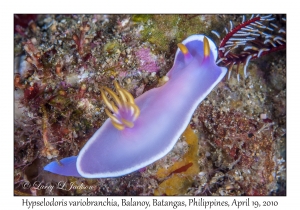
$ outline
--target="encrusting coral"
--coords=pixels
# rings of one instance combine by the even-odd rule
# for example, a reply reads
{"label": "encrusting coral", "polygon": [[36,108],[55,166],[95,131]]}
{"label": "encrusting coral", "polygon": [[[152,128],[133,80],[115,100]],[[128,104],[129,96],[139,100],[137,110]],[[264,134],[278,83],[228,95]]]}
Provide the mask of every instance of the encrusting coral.
{"label": "encrusting coral", "polygon": [[191,187],[195,179],[194,179],[198,174],[200,170],[198,162],[198,137],[194,132],[189,125],[182,135],[186,142],[188,146],[188,148],[186,152],[180,161],[174,162],[168,169],[160,168],[157,171],[156,176],[159,180],[163,180],[163,182],[159,184],[158,188],[154,190],[154,195],[180,195],[185,193],[189,187]]}

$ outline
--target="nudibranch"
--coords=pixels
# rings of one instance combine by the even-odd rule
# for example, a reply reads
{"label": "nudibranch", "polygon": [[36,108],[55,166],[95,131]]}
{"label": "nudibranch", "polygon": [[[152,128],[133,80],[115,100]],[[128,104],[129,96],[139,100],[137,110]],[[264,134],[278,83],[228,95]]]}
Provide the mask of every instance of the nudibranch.
{"label": "nudibranch", "polygon": [[105,111],[109,117],[90,139],[86,143],[77,156],[68,157],[60,160],[60,163],[54,161],[45,166],[44,170],[61,175],[91,178],[95,178],[118,177],[133,172],[146,166],[165,156],[173,147],[188,125],[195,110],[201,102],[221,80],[225,75],[228,69],[216,65],[217,53],[217,48],[213,41],[203,35],[192,35],[179,44],[175,57],[174,64],[170,71],[167,73],[168,81],[162,86],[150,90],[144,93],[140,96],[134,99],[131,94],[115,82],[116,93],[108,88],[102,88],[101,93],[103,100],[107,107]]}

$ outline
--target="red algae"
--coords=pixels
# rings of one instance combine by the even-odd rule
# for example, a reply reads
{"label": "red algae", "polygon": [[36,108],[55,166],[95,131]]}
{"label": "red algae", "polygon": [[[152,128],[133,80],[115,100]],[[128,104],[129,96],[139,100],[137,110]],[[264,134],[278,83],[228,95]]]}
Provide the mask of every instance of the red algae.
{"label": "red algae", "polygon": [[138,67],[141,71],[142,70],[149,72],[157,72],[159,69],[157,65],[155,60],[155,56],[150,52],[150,49],[146,48],[140,48],[136,53],[137,59],[139,60],[140,66]]}

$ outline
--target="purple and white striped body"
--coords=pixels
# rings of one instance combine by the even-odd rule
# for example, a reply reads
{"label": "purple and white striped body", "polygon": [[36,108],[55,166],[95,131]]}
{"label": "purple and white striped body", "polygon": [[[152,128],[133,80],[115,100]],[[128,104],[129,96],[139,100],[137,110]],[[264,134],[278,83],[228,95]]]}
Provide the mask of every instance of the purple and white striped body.
{"label": "purple and white striped body", "polygon": [[[187,48],[188,52],[183,52],[179,49],[177,50],[173,67],[167,74],[168,80],[163,86],[152,89],[146,92],[134,100],[140,111],[139,117],[135,120],[132,128],[127,127],[122,130],[117,130],[113,125],[109,117],[106,121],[88,141],[77,156],[65,158],[61,160],[61,165],[54,161],[47,165],[44,169],[53,173],[69,176],[92,178],[117,177],[133,172],[146,166],[165,156],[173,147],[181,135],[188,125],[195,110],[201,102],[221,80],[225,75],[228,69],[216,66],[217,52],[217,48],[214,43],[203,35],[192,35],[181,43]],[[209,46],[209,52],[205,54],[204,39],[208,40]]]}

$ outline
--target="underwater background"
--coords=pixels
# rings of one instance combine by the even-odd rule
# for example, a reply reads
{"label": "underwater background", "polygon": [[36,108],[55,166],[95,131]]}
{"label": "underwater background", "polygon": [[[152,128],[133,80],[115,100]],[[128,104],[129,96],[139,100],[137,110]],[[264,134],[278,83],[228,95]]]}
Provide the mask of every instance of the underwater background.
{"label": "underwater background", "polygon": [[[218,47],[229,30],[243,22],[243,18],[250,20],[253,15],[199,15],[195,14],[183,15],[128,15],[62,15],[56,14],[44,15],[14,14],[14,195],[21,195],[252,195],[286,195],[286,53],[284,49],[264,55],[249,62],[247,68],[247,77],[245,77],[243,65],[234,66],[230,76],[226,76],[197,108],[188,127],[171,152],[163,158],[136,172],[117,178],[90,179],[59,176],[42,170],[44,166],[54,160],[76,155],[86,142],[107,118],[104,110],[105,106],[100,96],[101,86],[113,87],[113,80],[117,79],[135,98],[146,91],[159,86],[163,78],[172,66],[178,43],[194,34],[204,34],[213,39]],[[277,38],[279,33],[284,40],[286,24],[285,15],[274,14],[268,26],[275,30],[267,32]],[[61,184],[65,185],[61,189],[46,187],[42,189],[38,186],[57,186]],[[236,55],[244,53],[244,49],[233,49]],[[262,49],[271,43],[256,43]],[[226,66],[222,61],[217,65]],[[23,183],[31,183],[29,187]],[[215,32],[219,32],[219,38]]]}

